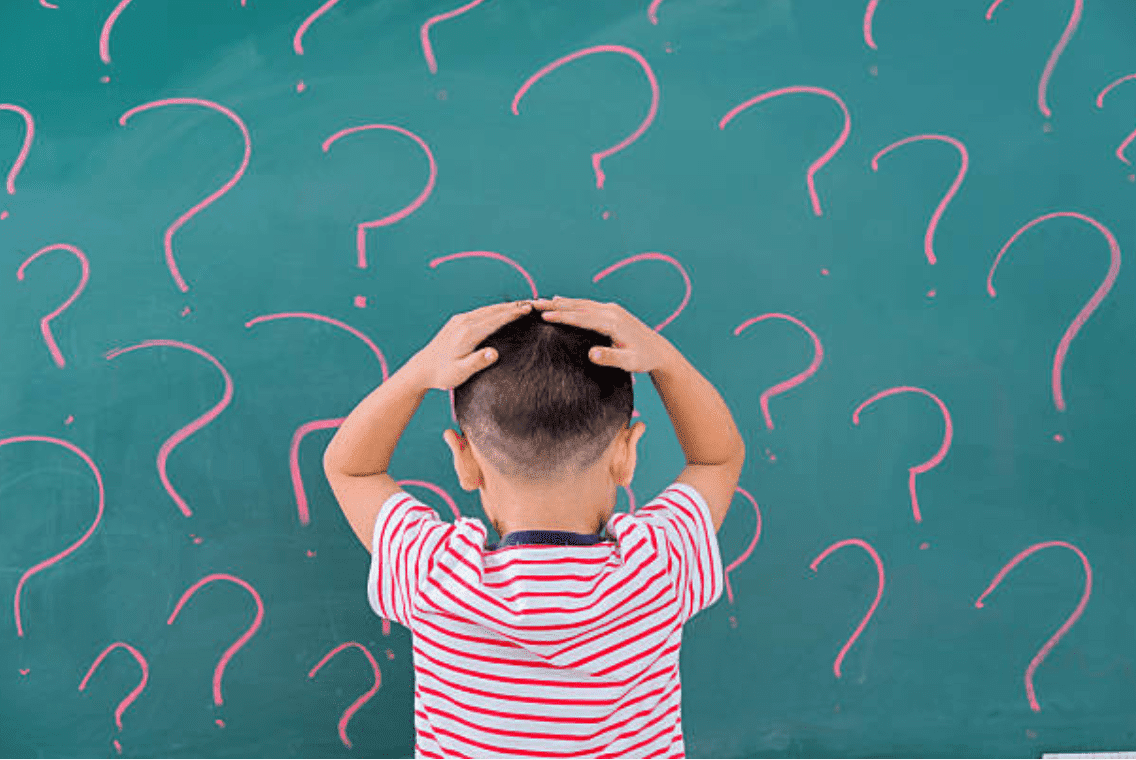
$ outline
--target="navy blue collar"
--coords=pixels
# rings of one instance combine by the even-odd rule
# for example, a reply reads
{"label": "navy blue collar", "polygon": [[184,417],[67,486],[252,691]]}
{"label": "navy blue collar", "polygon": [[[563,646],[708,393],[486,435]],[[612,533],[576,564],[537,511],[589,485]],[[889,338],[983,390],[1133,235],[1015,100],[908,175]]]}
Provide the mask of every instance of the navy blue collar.
{"label": "navy blue collar", "polygon": [[524,530],[507,533],[496,545],[489,545],[485,548],[490,551],[511,546],[526,545],[556,545],[560,546],[579,545],[593,545],[604,542],[607,538],[605,534],[584,534],[559,530]]}

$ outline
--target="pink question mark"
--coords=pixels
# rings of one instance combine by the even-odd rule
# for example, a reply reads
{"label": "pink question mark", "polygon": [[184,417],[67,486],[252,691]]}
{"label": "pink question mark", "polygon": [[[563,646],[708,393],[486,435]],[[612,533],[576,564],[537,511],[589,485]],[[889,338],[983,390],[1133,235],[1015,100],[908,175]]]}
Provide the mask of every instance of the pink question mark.
{"label": "pink question mark", "polygon": [[[139,349],[155,347],[169,347],[178,348],[192,352],[204,358],[219,370],[224,379],[224,392],[221,400],[202,415],[170,436],[162,445],[157,456],[157,467],[162,485],[185,516],[190,517],[193,513],[183,498],[174,489],[167,475],[167,461],[170,454],[176,446],[217,417],[229,404],[233,395],[233,385],[231,376],[220,362],[208,352],[194,345],[174,340],[154,339],[124,348],[114,349],[106,353],[106,359],[110,360],[120,355]],[[199,539],[194,543],[200,543]]]}
{"label": "pink question mark", "polygon": [[[19,106],[8,103],[0,103],[0,111],[11,111],[21,116],[25,124],[25,131],[23,143],[19,153],[7,176],[6,189],[9,195],[15,195],[15,181],[27,159],[34,137],[35,130],[33,117],[30,112]],[[6,219],[10,212],[6,210],[0,212],[0,220]]]}
{"label": "pink question mark", "polygon": [[822,363],[824,354],[823,347],[817,335],[810,328],[797,318],[787,314],[777,313],[767,313],[749,319],[738,325],[732,333],[736,336],[753,324],[770,319],[780,319],[788,321],[803,329],[813,341],[814,351],[812,361],[806,369],[789,379],[773,386],[762,393],[760,397],[760,405],[767,428],[771,430],[774,426],[769,410],[769,399],[774,396],[779,395],[801,384],[815,373]]}
{"label": "pink question mark", "polygon": [[487,258],[503,262],[514,268],[522,275],[530,289],[533,299],[539,298],[536,283],[528,272],[514,260],[502,254],[491,251],[465,251],[434,258],[428,263],[432,269],[445,262],[467,258]]}
{"label": "pink question mark", "polygon": [[[1103,108],[1103,100],[1106,94],[1118,85],[1126,81],[1136,80],[1136,73],[1120,77],[1102,89],[1098,94],[1096,100],[1096,104],[1098,108]],[[1133,163],[1123,154],[1126,149],[1136,138],[1136,129],[1130,133],[1118,147],[1115,153],[1118,158],[1123,162],[1127,164]]]}
{"label": "pink question mark", "polygon": [[50,3],[46,0],[39,0],[42,7],[53,9],[58,9],[58,6]]}
{"label": "pink question mark", "polygon": [[909,468],[909,476],[908,485],[914,519],[918,524],[922,519],[916,489],[916,476],[937,466],[942,462],[950,448],[953,435],[953,426],[951,417],[946,406],[939,397],[923,388],[908,386],[897,386],[880,391],[860,404],[853,412],[853,421],[855,425],[860,425],[860,411],[878,400],[900,393],[919,393],[931,398],[937,405],[944,418],[945,426],[944,435],[939,448],[932,458],[923,463]]}
{"label": "pink question mark", "polygon": [[[316,10],[305,19],[298,28],[293,39],[293,47],[296,55],[304,55],[303,42],[303,37],[314,22],[337,4],[341,0],[327,0]],[[296,92],[303,92],[306,88],[305,84],[302,80],[297,83],[296,88]]]}
{"label": "pink question mark", "polygon": [[[682,311],[688,303],[691,295],[691,282],[688,274],[683,266],[672,256],[656,252],[647,252],[628,257],[609,266],[593,276],[593,284],[615,271],[633,263],[648,260],[662,261],[669,264],[677,270],[683,279],[685,288],[684,297],[675,311],[662,322],[654,327],[655,331],[659,332],[676,318]],[[633,410],[633,418],[639,416],[638,410]],[[632,382],[635,383],[635,378],[632,374]]]}
{"label": "pink question mark", "polygon": [[657,10],[662,1],[663,0],[651,0],[647,12],[648,17],[651,24],[656,25],[658,24]]}
{"label": "pink question mark", "polygon": [[[289,466],[296,500],[299,519],[302,525],[307,525],[310,521],[308,502],[304,489],[299,466],[299,448],[304,437],[313,431],[337,428],[345,418],[335,418],[308,422],[296,429],[293,434],[289,452]],[[260,315],[245,323],[245,327],[249,328],[256,324],[283,319],[300,319],[311,320],[331,325],[352,335],[364,343],[378,359],[384,383],[388,378],[388,366],[384,356],[378,346],[363,332],[339,320],[320,314],[301,312],[289,312]]]}
{"label": "pink question mark", "polygon": [[358,710],[379,691],[381,684],[381,674],[375,658],[365,646],[355,641],[348,641],[330,650],[310,671],[308,675],[310,680],[331,659],[340,652],[348,648],[355,647],[362,651],[366,657],[372,669],[374,680],[373,686],[354,701],[343,713],[338,723],[338,731],[342,742],[349,750],[353,747],[346,733],[346,725]]}
{"label": "pink question mark", "polygon": [[[434,189],[437,173],[437,168],[434,156],[428,144],[416,134],[404,128],[388,124],[367,124],[338,131],[326,139],[322,145],[323,152],[327,153],[332,145],[341,138],[358,132],[370,130],[383,130],[395,132],[411,138],[424,151],[429,163],[429,176],[425,187],[411,203],[400,210],[376,220],[358,224],[356,233],[357,267],[363,269],[367,267],[366,252],[366,230],[391,225],[407,217],[423,205]],[[362,296],[357,296],[355,301],[357,306],[363,306]]]}
{"label": "pink question mark", "polygon": [[518,104],[533,84],[546,75],[563,65],[577,59],[599,53],[616,53],[628,56],[638,63],[645,73],[649,82],[652,94],[652,99],[648,115],[633,132],[614,146],[592,154],[592,164],[596,180],[596,187],[602,189],[604,185],[605,175],[601,164],[604,159],[624,149],[637,140],[652,123],[658,110],[659,96],[659,87],[654,73],[645,58],[636,50],[620,45],[597,45],[584,48],[560,58],[545,66],[528,78],[516,93],[512,102],[512,113],[519,116]]}
{"label": "pink question mark", "polygon": [[885,586],[885,576],[883,564],[876,550],[866,541],[857,538],[853,538],[833,543],[816,557],[809,567],[815,572],[819,564],[832,553],[846,546],[858,546],[866,551],[870,555],[876,566],[878,577],[876,595],[868,611],[851,636],[840,650],[834,662],[833,669],[836,678],[842,678],[841,666],[844,659],[849,650],[863,631],[879,605]]}
{"label": "pink question mark", "polygon": [[[118,4],[112,11],[104,23],[100,35],[99,46],[100,56],[104,64],[110,65],[111,61],[109,49],[110,37],[113,28],[119,17],[125,9],[134,0],[121,0]],[[105,83],[110,81],[110,76],[102,76],[101,81]],[[241,7],[246,6],[247,0],[241,0]]]}
{"label": "pink question mark", "polygon": [[683,279],[685,290],[683,298],[679,305],[665,320],[654,327],[655,332],[659,332],[670,323],[679,315],[689,302],[692,288],[689,276],[684,267],[672,256],[656,252],[645,252],[625,258],[607,267],[593,276],[593,283],[598,282],[612,273],[632,263],[649,260],[661,261],[669,264],[676,269]]}
{"label": "pink question mark", "polygon": [[[487,258],[503,262],[517,270],[524,278],[530,289],[533,299],[538,298],[537,286],[529,273],[513,259],[499,253],[491,251],[466,251],[435,258],[428,263],[432,269],[445,262],[467,258]],[[448,391],[451,410],[452,420],[457,423],[454,401],[453,388]]]}
{"label": "pink question mark", "polygon": [[723,130],[730,121],[741,112],[766,100],[794,93],[816,94],[830,99],[837,103],[844,116],[844,126],[839,136],[830,148],[810,165],[807,171],[807,186],[815,216],[822,216],[822,211],[815,185],[815,174],[822,167],[840,150],[850,134],[851,122],[850,114],[843,100],[833,92],[824,88],[809,86],[791,86],[765,92],[741,103],[726,113],[719,122],[719,129]]}
{"label": "pink question mark", "polygon": [[[240,129],[245,145],[242,161],[237,171],[225,184],[180,216],[166,230],[164,236],[164,248],[167,265],[179,289],[183,292],[187,292],[189,288],[179,271],[173,256],[172,238],[176,232],[196,215],[229,191],[241,179],[249,164],[251,153],[251,139],[247,128],[242,119],[233,111],[212,101],[196,98],[170,98],[150,102],[131,109],[122,115],[119,120],[120,125],[125,126],[128,119],[138,113],[156,108],[174,105],[189,105],[209,108],[226,116]],[[122,7],[131,0],[124,0]]]}
{"label": "pink question mark", "polygon": [[69,555],[90,538],[102,518],[105,504],[105,495],[103,481],[98,467],[88,454],[77,446],[67,441],[49,436],[28,435],[11,437],[0,439],[0,447],[14,443],[31,442],[42,442],[64,447],[79,456],[87,465],[94,475],[98,490],[98,504],[95,519],[80,538],[61,552],[37,564],[25,571],[17,583],[14,600],[14,614],[17,631],[19,638],[24,635],[20,611],[20,599],[24,585],[32,576],[53,565]]}
{"label": "pink question mark", "polygon": [[983,601],[1015,566],[1032,554],[1042,549],[1054,547],[1063,547],[1075,552],[1082,562],[1085,574],[1085,585],[1081,599],[1074,611],[1065,622],[1046,642],[1031,660],[1025,673],[1025,685],[1027,696],[1031,708],[1035,713],[1041,709],[1036,696],[1033,681],[1034,675],[1038,667],[1057,643],[1080,617],[1089,601],[1092,585],[1092,570],[1088,559],[1080,549],[1070,543],[1062,541],[1050,541],[1032,545],[1018,554],[1002,568],[975,603],[975,608],[984,608]]}
{"label": "pink question mark", "polygon": [[878,4],[879,0],[869,0],[866,7],[863,19],[863,34],[865,42],[871,49],[876,50],[877,46],[874,40],[872,30],[874,17]]}
{"label": "pink question mark", "polygon": [[54,310],[41,318],[40,323],[42,336],[56,365],[61,368],[65,366],[65,360],[52,334],[50,327],[50,322],[68,308],[76,299],[87,284],[89,276],[89,263],[85,254],[75,246],[60,243],[41,248],[26,259],[17,270],[17,279],[23,282],[25,269],[30,262],[51,251],[62,250],[72,253],[78,258],[81,266],[81,276],[79,284],[67,300]]}
{"label": "pink question mark", "polygon": [[[1058,59],[1069,42],[1079,23],[1083,9],[1083,0],[1073,0],[1073,10],[1062,35],[1049,56],[1038,84],[1038,105],[1039,109],[1047,119],[1051,117],[1051,111],[1047,103],[1047,94],[1048,84]],[[1002,0],[995,0],[986,11],[986,20],[991,20],[995,10],[1001,4]]]}
{"label": "pink question mark", "polygon": [[[937,206],[926,229],[924,240],[924,251],[930,265],[934,265],[936,261],[933,245],[934,235],[940,220],[946,208],[959,189],[968,170],[969,160],[967,149],[960,141],[952,137],[936,134],[922,134],[905,138],[892,143],[875,154],[871,162],[871,167],[874,172],[878,170],[878,160],[891,151],[903,145],[918,141],[939,141],[947,143],[956,148],[960,155],[960,168],[955,179]],[[934,296],[935,292],[931,290],[927,295]]]}
{"label": "pink question mark", "polygon": [[436,15],[427,20],[420,28],[420,40],[427,66],[432,74],[437,74],[437,64],[429,37],[429,29],[436,24],[466,13],[484,2],[486,0],[471,0],[471,1],[451,11]]}
{"label": "pink question mark", "polygon": [[[734,596],[730,580],[730,573],[744,562],[754,550],[760,538],[762,527],[762,514],[756,501],[750,493],[738,486],[735,490],[747,499],[752,505],[756,514],[756,528],[752,539],[747,547],[740,556],[726,567],[724,572],[726,591],[730,605],[734,604]],[[731,622],[736,628],[736,619],[731,615]]]}
{"label": "pink question mark", "polygon": [[[215,705],[219,706],[223,704],[221,685],[225,668],[235,653],[241,649],[260,627],[264,616],[264,608],[262,600],[256,589],[246,581],[236,576],[224,573],[214,573],[205,576],[190,587],[184,592],[167,621],[167,625],[172,624],[185,603],[204,585],[221,580],[229,581],[238,585],[247,591],[254,599],[257,609],[257,613],[251,626],[231,645],[225,651],[214,669],[213,682],[213,698]],[[224,722],[220,719],[215,719],[218,727],[224,727]]]}
{"label": "pink question mark", "polygon": [[[79,691],[84,691],[89,680],[107,655],[112,651],[118,648],[123,648],[133,656],[141,669],[141,679],[139,683],[117,706],[114,715],[117,728],[120,733],[123,727],[122,716],[126,708],[130,706],[142,692],[147,684],[149,673],[149,667],[146,659],[136,648],[122,641],[118,641],[105,648],[98,656],[90,667],[78,688]],[[122,747],[117,737],[113,742],[117,752],[121,755]]]}
{"label": "pink question mark", "polygon": [[1023,226],[1006,242],[998,253],[988,275],[987,288],[990,297],[996,297],[996,292],[993,286],[993,276],[1005,252],[1023,233],[1032,227],[1045,221],[1060,217],[1069,217],[1089,223],[1099,231],[1107,240],[1110,251],[1110,266],[1103,282],[1078,314],[1062,336],[1055,354],[1052,375],[1052,392],[1057,410],[1064,412],[1066,407],[1062,389],[1061,376],[1066,354],[1073,339],[1087,320],[1101,303],[1112,287],[1118,275],[1121,262],[1121,254],[1118,242],[1111,232],[1102,224],[1093,218],[1076,212],[1053,212],[1036,218]]}

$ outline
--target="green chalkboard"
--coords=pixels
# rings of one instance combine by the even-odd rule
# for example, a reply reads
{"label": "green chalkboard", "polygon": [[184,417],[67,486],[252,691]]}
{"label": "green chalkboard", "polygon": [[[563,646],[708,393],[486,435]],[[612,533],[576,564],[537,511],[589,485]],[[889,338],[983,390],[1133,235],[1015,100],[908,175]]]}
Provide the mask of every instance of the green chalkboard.
{"label": "green chalkboard", "polygon": [[[0,14],[0,552],[0,754],[46,756],[410,756],[414,747],[410,632],[383,625],[366,604],[367,555],[338,509],[320,465],[337,420],[423,345],[450,315],[495,299],[560,294],[617,301],[663,332],[724,394],[750,453],[734,504],[719,534],[730,593],[686,627],[682,660],[685,741],[691,756],[1039,756],[1042,752],[1135,749],[1136,508],[1136,310],[1126,258],[1136,251],[1136,146],[1122,146],[1136,120],[1136,15],[1125,0],[1017,0],[965,3],[818,0],[410,1],[5,0]],[[431,392],[402,438],[390,472],[439,511],[483,517],[475,495],[461,490],[440,434],[452,424],[447,394]],[[647,425],[632,493],[640,504],[667,487],[684,463],[661,401],[641,375],[635,405]]]}

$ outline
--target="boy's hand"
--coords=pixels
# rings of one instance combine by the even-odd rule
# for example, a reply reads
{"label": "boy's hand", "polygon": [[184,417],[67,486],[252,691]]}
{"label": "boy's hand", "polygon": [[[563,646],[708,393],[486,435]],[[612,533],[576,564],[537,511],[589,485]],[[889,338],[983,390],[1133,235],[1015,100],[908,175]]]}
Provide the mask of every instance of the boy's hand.
{"label": "boy's hand", "polygon": [[495,350],[487,349],[473,353],[479,343],[502,326],[530,311],[532,306],[530,300],[489,305],[469,312],[453,315],[434,338],[413,357],[423,375],[427,387],[442,390],[449,390],[463,383],[474,374],[492,364],[498,358]]}
{"label": "boy's hand", "polygon": [[612,338],[613,347],[592,347],[588,357],[596,364],[615,367],[631,372],[652,372],[663,364],[669,344],[662,336],[616,303],[602,303],[585,299],[574,299],[557,296],[552,299],[535,299],[531,304],[542,311],[542,316],[546,321],[567,324],[596,331]]}

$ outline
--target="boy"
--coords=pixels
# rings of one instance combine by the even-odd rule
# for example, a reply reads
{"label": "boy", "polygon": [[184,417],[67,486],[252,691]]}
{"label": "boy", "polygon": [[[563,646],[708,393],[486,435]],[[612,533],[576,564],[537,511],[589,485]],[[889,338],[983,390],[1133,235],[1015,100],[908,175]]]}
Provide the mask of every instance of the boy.
{"label": "boy", "polygon": [[[325,451],[324,469],[337,499],[358,538],[373,552],[367,596],[377,614],[400,622],[414,633],[416,756],[674,757],[683,755],[679,653],[683,623],[721,597],[724,580],[716,535],[728,509],[744,462],[744,444],[730,413],[717,391],[667,340],[618,305],[558,297],[496,304],[452,317],[433,340],[351,411]],[[498,546],[486,546],[487,530],[480,520],[462,517],[451,525],[399,487],[386,472],[394,447],[429,388],[454,389],[454,412],[465,435],[443,431],[462,488],[479,490],[483,509],[502,538]],[[632,414],[631,372],[649,372],[671,418],[688,464],[670,488],[632,514],[614,514],[617,488],[631,484],[643,422],[629,426]]]}

